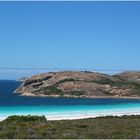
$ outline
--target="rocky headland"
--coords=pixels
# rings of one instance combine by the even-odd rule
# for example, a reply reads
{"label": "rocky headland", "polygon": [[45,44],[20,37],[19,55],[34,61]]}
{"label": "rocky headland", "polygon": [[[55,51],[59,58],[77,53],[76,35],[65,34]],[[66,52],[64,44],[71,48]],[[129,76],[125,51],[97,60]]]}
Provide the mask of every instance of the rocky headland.
{"label": "rocky headland", "polygon": [[32,96],[53,97],[73,97],[102,98],[108,98],[112,97],[117,98],[122,97],[135,98],[140,97],[140,72],[124,72],[117,74],[113,75],[109,75],[100,73],[84,71],[80,72],[68,71],[64,71],[62,72],[53,72],[36,75],[29,78],[25,78],[22,82],[22,84],[17,88],[15,92],[23,96]]}

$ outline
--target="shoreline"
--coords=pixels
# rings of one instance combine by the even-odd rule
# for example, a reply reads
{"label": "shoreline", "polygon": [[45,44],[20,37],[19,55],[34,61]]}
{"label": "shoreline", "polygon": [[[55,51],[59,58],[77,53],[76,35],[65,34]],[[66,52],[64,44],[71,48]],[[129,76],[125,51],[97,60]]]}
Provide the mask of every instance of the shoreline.
{"label": "shoreline", "polygon": [[23,93],[21,94],[14,92],[14,94],[17,94],[21,96],[25,96],[36,97],[41,97],[45,98],[46,97],[57,98],[61,97],[66,98],[85,98],[89,99],[87,98],[92,99],[112,99],[110,98],[115,99],[140,99],[139,95],[138,97],[134,96],[128,96],[130,97],[126,96],[86,96],[88,97],[82,96],[77,97],[79,96],[71,96],[67,95],[63,96],[55,95],[45,95],[41,94],[39,95],[35,95],[31,93]]}
{"label": "shoreline", "polygon": [[116,114],[112,115],[89,115],[85,116],[87,115],[79,116],[77,116],[73,117],[75,116],[69,117],[60,117],[54,118],[56,117],[52,118],[47,118],[48,121],[53,121],[66,120],[77,120],[86,119],[90,119],[91,118],[92,119],[100,117],[114,116],[116,116],[120,117],[125,115],[129,116],[134,115],[140,115],[140,113],[136,112],[138,113],[125,113],[127,114],[123,113],[118,114],[114,115]]}
{"label": "shoreline", "polygon": [[[101,114],[103,115],[99,114],[101,115],[91,115],[93,114],[89,115],[84,114],[80,116],[65,116],[61,117],[63,116],[60,117],[56,116],[58,117],[54,116],[56,117],[51,117],[45,116],[48,121],[53,121],[68,120],[75,120],[88,119],[92,119],[100,117],[115,116],[121,117],[125,115],[129,116],[134,115],[140,115],[140,112],[135,112],[137,113],[123,113],[108,115],[103,114],[105,115]],[[8,118],[10,116],[6,116],[4,117],[0,117],[0,121],[2,121]],[[41,115],[36,115],[39,116]],[[25,116],[27,116],[26,114]]]}

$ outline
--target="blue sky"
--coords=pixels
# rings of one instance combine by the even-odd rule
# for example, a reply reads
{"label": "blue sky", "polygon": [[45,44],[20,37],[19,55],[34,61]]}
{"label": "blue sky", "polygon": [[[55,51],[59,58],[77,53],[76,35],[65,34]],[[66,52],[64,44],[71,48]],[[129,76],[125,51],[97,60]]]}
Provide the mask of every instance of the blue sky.
{"label": "blue sky", "polygon": [[[0,2],[0,68],[14,68],[18,69],[29,68],[47,68],[51,69],[55,68],[64,69],[105,69],[112,70],[110,69],[140,70],[140,62],[139,64],[140,57],[140,2]],[[0,79],[17,77],[16,72],[8,74],[2,70],[0,72]]]}

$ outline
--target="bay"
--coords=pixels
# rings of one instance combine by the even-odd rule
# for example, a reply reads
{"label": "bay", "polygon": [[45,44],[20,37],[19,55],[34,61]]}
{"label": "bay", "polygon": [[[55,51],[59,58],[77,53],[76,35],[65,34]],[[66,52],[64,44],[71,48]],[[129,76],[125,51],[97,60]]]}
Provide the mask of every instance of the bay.
{"label": "bay", "polygon": [[31,97],[19,96],[18,94],[14,94],[15,89],[21,84],[19,81],[4,80],[0,80],[0,118],[1,120],[11,115],[45,115],[49,120],[70,119],[76,119],[83,118],[100,116],[113,115],[125,115],[136,114],[140,114],[140,101],[139,99],[135,99],[105,98],[98,99],[84,98],[53,98],[35,97]]}

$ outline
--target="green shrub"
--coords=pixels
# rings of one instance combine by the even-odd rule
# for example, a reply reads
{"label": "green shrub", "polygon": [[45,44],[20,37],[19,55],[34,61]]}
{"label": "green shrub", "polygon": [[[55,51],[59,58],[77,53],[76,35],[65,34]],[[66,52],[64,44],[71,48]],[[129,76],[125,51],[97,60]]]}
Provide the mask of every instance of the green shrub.
{"label": "green shrub", "polygon": [[55,94],[63,95],[63,91],[60,89],[59,89],[54,85],[46,87],[45,87],[42,89],[44,94],[46,95],[50,95]]}
{"label": "green shrub", "polygon": [[79,81],[72,78],[67,78],[62,80],[61,79],[58,83],[57,81],[57,84],[60,84],[65,82],[74,81]]}
{"label": "green shrub", "polygon": [[96,81],[92,81],[99,84],[114,84],[115,82],[115,81],[108,79],[102,79],[104,80]]}
{"label": "green shrub", "polygon": [[33,121],[37,121],[46,120],[45,116],[29,116],[31,115],[24,116],[20,116],[14,115],[9,117],[4,121],[7,122],[18,121],[22,122]]}

